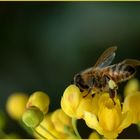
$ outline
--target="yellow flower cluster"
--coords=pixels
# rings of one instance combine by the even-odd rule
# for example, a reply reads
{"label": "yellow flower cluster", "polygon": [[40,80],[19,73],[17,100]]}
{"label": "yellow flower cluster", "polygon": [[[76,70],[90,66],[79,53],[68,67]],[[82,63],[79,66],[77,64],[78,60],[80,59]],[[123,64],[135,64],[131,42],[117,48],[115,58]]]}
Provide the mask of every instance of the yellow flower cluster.
{"label": "yellow flower cluster", "polygon": [[23,115],[22,118],[23,122],[29,127],[30,127],[34,128],[38,126],[43,119],[45,114],[48,112],[48,109],[50,101],[49,96],[45,93],[41,91],[36,91],[38,92],[35,92],[30,96],[26,105],[26,110]]}
{"label": "yellow flower cluster", "polygon": [[71,122],[71,118],[66,115],[62,110],[63,109],[58,109],[53,112],[46,115],[43,120],[38,127],[35,128],[37,132],[38,132],[43,136],[48,139],[69,139],[76,138],[76,137],[73,132]]}
{"label": "yellow flower cluster", "polygon": [[[63,95],[61,99],[61,108],[63,109],[58,109],[50,113],[48,113],[50,101],[49,96],[45,93],[41,91],[34,92],[29,98],[26,94],[22,93],[15,93],[10,96],[7,101],[6,107],[9,114],[12,118],[19,121],[22,117],[23,122],[35,132],[34,136],[38,138],[57,139],[72,139],[81,138],[78,132],[76,126],[76,122],[73,120],[79,119],[83,119],[87,125],[89,127],[93,129],[93,132],[90,134],[89,139],[109,138],[112,139],[117,138],[120,133],[126,128],[130,126],[131,124],[135,124],[140,125],[140,99],[139,82],[137,79],[133,79],[129,81],[125,87],[124,92],[124,101],[120,100],[119,96],[115,96],[113,100],[110,98],[109,93],[104,92],[98,93],[93,94],[95,95],[88,94],[87,91],[81,92],[79,88],[75,85],[71,85],[66,88]],[[109,84],[114,87],[116,85],[112,80]]]}
{"label": "yellow flower cluster", "polygon": [[38,138],[53,139],[59,138],[60,139],[72,138],[76,138],[76,137],[72,128],[71,119],[70,117],[65,114],[62,110],[63,109],[58,109],[51,113],[48,113],[49,105],[50,101],[49,96],[45,93],[41,91],[36,91],[38,92],[35,92],[30,96],[26,105],[26,109],[22,117],[23,122],[29,127],[32,128],[35,133],[34,135]]}
{"label": "yellow flower cluster", "polygon": [[69,116],[73,118],[81,119],[81,118],[85,120],[87,126],[95,130],[101,135],[102,135],[106,138],[117,138],[117,137],[122,131],[133,123],[138,123],[140,120],[140,93],[138,87],[139,84],[137,80],[133,79],[133,80],[129,82],[125,89],[125,93],[126,97],[125,96],[124,102],[121,102],[117,96],[114,98],[114,102],[109,96],[109,93],[96,93],[94,97],[91,96],[93,95],[88,94],[87,96],[83,96],[88,93],[81,93],[79,89],[79,88],[74,85],[71,85],[65,90],[61,100],[61,106],[64,112]]}
{"label": "yellow flower cluster", "polygon": [[117,99],[115,99],[115,105],[114,103],[111,98],[110,98],[108,93],[104,93],[100,98],[98,102],[99,106],[98,113],[96,116],[94,113],[90,112],[85,112],[84,120],[85,120],[87,125],[91,128],[95,129],[99,134],[104,135],[105,138],[116,138],[121,131],[125,128],[128,127],[131,123],[131,121],[129,113],[123,114],[122,111],[120,103],[121,102]]}
{"label": "yellow flower cluster", "polygon": [[41,111],[42,111],[43,114],[46,114],[48,111],[49,106],[50,102],[49,96],[44,92],[40,91],[37,91],[33,93],[30,97],[26,105],[26,108],[34,107],[33,106],[37,108]]}

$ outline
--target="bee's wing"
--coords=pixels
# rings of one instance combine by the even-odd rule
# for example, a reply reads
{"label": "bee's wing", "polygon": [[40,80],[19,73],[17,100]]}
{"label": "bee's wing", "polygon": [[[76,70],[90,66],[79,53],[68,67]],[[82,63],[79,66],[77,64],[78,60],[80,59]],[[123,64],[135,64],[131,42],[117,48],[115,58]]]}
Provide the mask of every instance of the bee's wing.
{"label": "bee's wing", "polygon": [[126,59],[121,62],[122,63],[123,63],[133,67],[139,66],[140,64],[140,60],[132,59]]}
{"label": "bee's wing", "polygon": [[115,57],[115,52],[117,49],[117,47],[115,46],[113,47],[111,47],[104,51],[97,61],[93,68],[97,67],[102,68],[107,66],[111,64],[111,63]]}

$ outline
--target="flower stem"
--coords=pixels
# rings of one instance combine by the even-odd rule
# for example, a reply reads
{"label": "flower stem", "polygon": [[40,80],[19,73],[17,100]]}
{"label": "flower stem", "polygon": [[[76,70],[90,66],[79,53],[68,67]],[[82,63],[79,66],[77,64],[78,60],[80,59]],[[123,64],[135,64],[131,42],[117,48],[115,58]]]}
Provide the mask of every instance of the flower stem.
{"label": "flower stem", "polygon": [[43,125],[40,124],[39,126],[51,136],[54,138],[52,139],[57,139],[48,129],[47,131],[47,127],[46,129]]}
{"label": "flower stem", "polygon": [[19,121],[19,125],[30,135],[32,136],[33,134],[32,130],[28,127],[21,121]]}
{"label": "flower stem", "polygon": [[72,118],[72,125],[75,133],[77,137],[81,139],[81,137],[77,129],[77,119],[76,118]]}
{"label": "flower stem", "polygon": [[28,135],[29,133],[32,137],[34,131],[37,135],[38,135],[43,139],[47,139],[47,138],[40,134],[36,129],[32,128],[26,127],[26,125],[23,125],[25,124],[21,121],[19,121],[20,126],[27,132],[28,132]]}

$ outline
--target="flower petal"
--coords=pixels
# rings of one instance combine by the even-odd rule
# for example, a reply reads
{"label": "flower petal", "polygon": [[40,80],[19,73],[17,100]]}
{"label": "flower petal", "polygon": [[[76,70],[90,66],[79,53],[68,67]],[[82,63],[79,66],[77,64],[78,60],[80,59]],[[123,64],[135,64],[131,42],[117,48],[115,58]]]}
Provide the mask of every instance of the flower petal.
{"label": "flower petal", "polygon": [[127,112],[122,114],[122,121],[118,129],[119,134],[123,129],[124,129],[131,125],[132,121],[132,116],[130,112],[129,111]]}
{"label": "flower petal", "polygon": [[136,122],[140,121],[140,92],[138,91],[136,92],[134,92],[134,93],[127,96],[126,97],[124,101],[123,107],[123,111],[124,113],[128,111],[130,111],[132,116],[133,116],[133,123],[138,123]]}
{"label": "flower petal", "polygon": [[76,111],[77,115],[77,118],[80,118],[78,119],[83,118],[84,114],[85,111],[90,112],[94,109],[91,107],[92,101],[92,96],[86,96],[86,97],[81,99],[80,103]]}
{"label": "flower petal", "polygon": [[79,88],[74,85],[69,85],[71,86],[68,86],[64,92],[64,93],[61,100],[61,106],[63,110],[68,116],[77,118],[76,115],[76,111],[79,104],[81,100],[82,96],[81,97],[81,93],[79,89]]}
{"label": "flower petal", "polygon": [[139,90],[139,81],[138,80],[134,78],[134,79],[129,80],[126,85],[124,89],[124,95],[126,96],[134,93],[134,92]]}
{"label": "flower petal", "polygon": [[70,117],[72,117],[76,118],[76,112],[77,111],[73,110],[73,108],[70,108],[72,107],[68,104],[67,103],[63,97],[61,100],[61,107],[64,112]]}
{"label": "flower petal", "polygon": [[86,123],[88,126],[89,127],[96,130],[97,132],[98,130],[98,134],[99,132],[102,136],[103,135],[102,128],[101,128],[97,119],[96,115],[93,114],[89,112],[85,112],[84,115],[84,119]]}

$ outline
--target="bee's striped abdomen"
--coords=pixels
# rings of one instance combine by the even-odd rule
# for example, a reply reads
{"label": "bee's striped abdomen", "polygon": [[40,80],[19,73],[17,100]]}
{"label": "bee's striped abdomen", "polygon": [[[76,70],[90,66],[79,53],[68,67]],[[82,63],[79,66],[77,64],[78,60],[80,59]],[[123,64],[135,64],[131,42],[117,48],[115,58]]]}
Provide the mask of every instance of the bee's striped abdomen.
{"label": "bee's striped abdomen", "polygon": [[110,66],[109,73],[109,74],[111,77],[115,82],[119,82],[127,80],[131,78],[135,73],[135,68],[129,65],[122,63],[121,63],[114,65]]}

